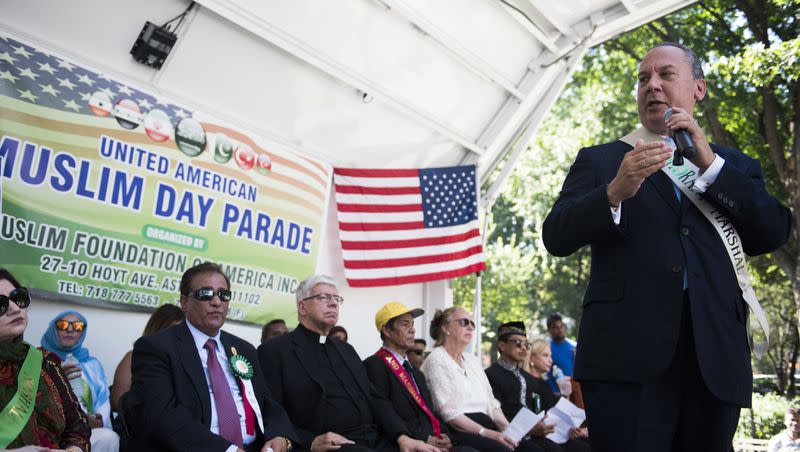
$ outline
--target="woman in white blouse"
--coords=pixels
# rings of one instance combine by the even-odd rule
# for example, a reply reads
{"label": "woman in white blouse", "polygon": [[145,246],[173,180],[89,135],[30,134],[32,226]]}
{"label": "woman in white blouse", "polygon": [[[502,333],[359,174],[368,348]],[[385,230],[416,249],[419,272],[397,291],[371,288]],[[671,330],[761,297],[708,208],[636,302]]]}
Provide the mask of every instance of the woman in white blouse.
{"label": "woman in white blouse", "polygon": [[506,452],[510,450],[525,452],[543,451],[544,449],[526,439],[517,444],[502,433],[509,424],[500,407],[500,403],[494,398],[490,384],[478,359],[474,356],[463,352],[472,340],[475,327],[471,314],[459,307],[452,307],[443,311],[437,310],[431,323],[430,332],[435,342],[435,347],[423,364],[422,369],[429,384],[435,409],[451,428],[451,436],[454,442],[460,445],[470,446],[483,452]]}

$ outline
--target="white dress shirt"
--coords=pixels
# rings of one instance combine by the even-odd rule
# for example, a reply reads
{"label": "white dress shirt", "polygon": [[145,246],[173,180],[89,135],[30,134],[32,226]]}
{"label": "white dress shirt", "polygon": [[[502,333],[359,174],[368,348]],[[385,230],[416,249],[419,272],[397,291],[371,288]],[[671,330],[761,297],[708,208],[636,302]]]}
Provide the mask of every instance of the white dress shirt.
{"label": "white dress shirt", "polygon": [[[245,444],[251,444],[255,439],[255,435],[248,435],[246,432],[246,421],[243,400],[238,382],[234,377],[232,370],[228,364],[229,360],[221,342],[221,335],[218,331],[215,337],[208,336],[195,327],[186,318],[186,323],[192,335],[203,367],[204,374],[209,390],[211,405],[210,431],[215,434],[219,434],[219,423],[216,409],[216,405],[210,378],[208,367],[208,352],[204,347],[208,339],[214,339],[217,345],[217,349],[216,353],[218,362],[222,368],[229,385],[240,419],[243,442]],[[234,452],[238,450],[237,445],[231,445],[225,452]]]}
{"label": "white dress shirt", "polygon": [[[705,193],[708,187],[715,182],[725,162],[725,160],[720,156],[715,154],[715,159],[707,169],[695,180],[694,185],[695,189],[700,193]],[[620,205],[616,207],[611,207],[611,211],[613,220],[616,225],[619,225],[621,220],[622,204],[621,202]]]}

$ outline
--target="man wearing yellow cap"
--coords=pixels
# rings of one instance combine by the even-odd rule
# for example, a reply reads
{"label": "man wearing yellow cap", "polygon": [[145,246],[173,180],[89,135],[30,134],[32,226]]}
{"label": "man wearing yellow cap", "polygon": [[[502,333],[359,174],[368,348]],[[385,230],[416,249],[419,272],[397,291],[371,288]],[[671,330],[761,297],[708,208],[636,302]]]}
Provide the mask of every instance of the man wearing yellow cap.
{"label": "man wearing yellow cap", "polygon": [[368,376],[378,394],[391,401],[395,412],[405,423],[407,431],[416,439],[424,441],[444,451],[454,450],[458,452],[478,452],[468,447],[454,447],[446,432],[446,424],[432,412],[431,396],[423,373],[411,365],[407,356],[408,350],[414,347],[415,337],[414,319],[425,312],[421,309],[411,309],[399,302],[390,302],[383,306],[375,315],[375,325],[384,344],[376,353],[365,360],[364,363]]}

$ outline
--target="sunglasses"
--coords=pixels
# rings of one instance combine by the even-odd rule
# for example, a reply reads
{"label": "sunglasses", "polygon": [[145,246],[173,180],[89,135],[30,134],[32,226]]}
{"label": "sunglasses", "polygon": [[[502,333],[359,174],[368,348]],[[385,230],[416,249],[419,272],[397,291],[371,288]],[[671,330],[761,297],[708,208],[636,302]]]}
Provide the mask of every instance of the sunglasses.
{"label": "sunglasses", "polygon": [[31,301],[29,293],[27,289],[23,287],[21,287],[11,291],[8,296],[0,295],[0,316],[5,315],[8,309],[10,301],[13,301],[20,309],[24,309],[29,306]]}
{"label": "sunglasses", "polygon": [[459,319],[455,319],[451,321],[453,322],[457,322],[461,327],[466,327],[469,325],[475,328],[476,326],[474,321],[468,318],[463,318]]}
{"label": "sunglasses", "polygon": [[222,302],[229,302],[232,297],[232,292],[227,289],[219,289],[215,291],[211,288],[201,288],[189,294],[194,298],[200,301],[211,301],[216,294]]}
{"label": "sunglasses", "polygon": [[73,321],[63,320],[59,320],[54,323],[57,330],[63,331],[67,331],[71,325],[74,332],[83,332],[86,326],[86,323],[80,320]]}
{"label": "sunglasses", "polygon": [[505,341],[512,344],[517,348],[526,348],[524,349],[530,348],[530,342],[526,341],[527,340],[515,339],[517,340],[509,341]]}

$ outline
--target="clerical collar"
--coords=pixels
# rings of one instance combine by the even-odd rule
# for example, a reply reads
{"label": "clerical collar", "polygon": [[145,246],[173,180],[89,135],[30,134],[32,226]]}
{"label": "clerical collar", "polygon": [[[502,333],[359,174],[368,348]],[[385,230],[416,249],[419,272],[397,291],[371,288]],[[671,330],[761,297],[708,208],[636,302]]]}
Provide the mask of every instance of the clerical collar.
{"label": "clerical collar", "polygon": [[320,334],[310,330],[303,325],[299,323],[296,329],[298,331],[305,337],[309,339],[309,341],[314,342],[321,344],[325,344],[328,336],[324,335],[320,335]]}
{"label": "clerical collar", "polygon": [[516,364],[510,363],[503,359],[502,355],[501,357],[498,358],[497,362],[499,366],[505,369],[513,372],[519,368],[520,367]]}

